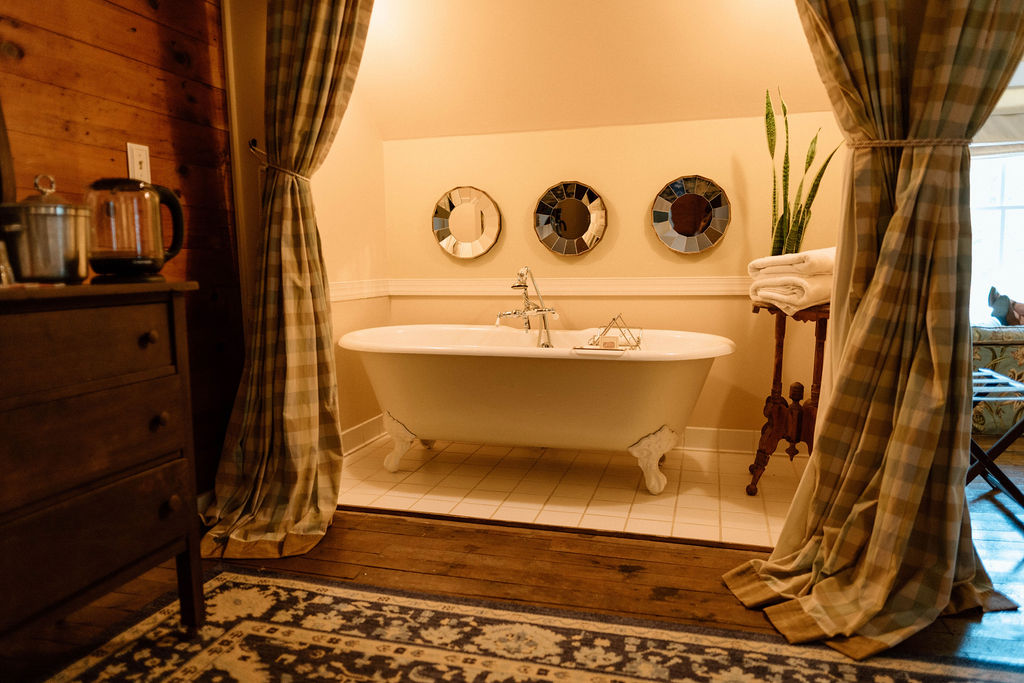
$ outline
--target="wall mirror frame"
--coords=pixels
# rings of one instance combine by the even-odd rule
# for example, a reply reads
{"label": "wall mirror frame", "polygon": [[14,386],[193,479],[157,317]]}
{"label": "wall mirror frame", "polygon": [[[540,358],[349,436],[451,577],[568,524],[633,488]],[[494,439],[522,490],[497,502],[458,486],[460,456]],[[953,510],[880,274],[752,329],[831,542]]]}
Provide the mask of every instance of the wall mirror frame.
{"label": "wall mirror frame", "polygon": [[535,212],[535,229],[538,239],[550,250],[561,255],[580,255],[594,248],[604,234],[607,223],[607,211],[602,197],[588,185],[577,181],[565,181],[552,186],[540,197]]}
{"label": "wall mirror frame", "polygon": [[477,188],[469,186],[458,186],[447,192],[436,202],[432,218],[432,232],[440,247],[449,254],[459,259],[472,259],[481,256],[493,247],[497,240],[501,230],[501,213],[493,199],[485,192]]}
{"label": "wall mirror frame", "polygon": [[716,245],[723,237],[731,218],[731,208],[724,190],[712,180],[698,175],[686,175],[678,178],[665,185],[655,198],[652,213],[652,225],[660,241],[674,251],[688,254],[699,253]]}

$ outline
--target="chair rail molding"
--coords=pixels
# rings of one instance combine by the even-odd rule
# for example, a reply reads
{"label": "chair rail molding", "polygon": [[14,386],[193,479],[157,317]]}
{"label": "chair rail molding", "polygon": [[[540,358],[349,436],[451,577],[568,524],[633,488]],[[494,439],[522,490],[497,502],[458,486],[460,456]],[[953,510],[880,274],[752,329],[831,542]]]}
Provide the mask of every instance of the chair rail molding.
{"label": "chair rail molding", "polygon": [[[684,277],[643,277],[537,278],[538,285],[545,295],[593,297],[632,297],[749,296],[750,276],[736,276]],[[406,278],[342,281],[330,282],[330,301],[344,301],[389,296],[428,296],[493,297],[508,296],[509,277],[497,278]]]}
{"label": "chair rail molding", "polygon": [[382,279],[368,280],[336,281],[329,283],[329,295],[330,301],[335,302],[385,297],[389,295],[389,281]]}

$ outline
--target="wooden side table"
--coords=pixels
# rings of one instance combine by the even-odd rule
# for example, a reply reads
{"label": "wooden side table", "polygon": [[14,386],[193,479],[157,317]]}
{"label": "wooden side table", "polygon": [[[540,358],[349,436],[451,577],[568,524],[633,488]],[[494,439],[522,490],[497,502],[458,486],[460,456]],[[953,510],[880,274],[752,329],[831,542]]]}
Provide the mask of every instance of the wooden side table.
{"label": "wooden side table", "polygon": [[[789,442],[786,452],[792,460],[797,453],[797,444],[803,442],[811,451],[822,376],[823,356],[830,307],[827,303],[800,310],[789,316],[774,305],[756,302],[753,306],[754,313],[764,310],[775,316],[775,346],[773,378],[771,392],[767,398],[763,411],[766,421],[761,430],[761,434],[754,462],[748,468],[752,476],[751,482],[746,488],[747,495],[756,495],[758,482],[765,470],[771,456],[783,439]],[[789,388],[789,402],[782,395],[782,365],[787,317],[802,322],[814,321],[815,325],[815,348],[810,399],[801,405],[804,398],[804,384],[794,381]]]}

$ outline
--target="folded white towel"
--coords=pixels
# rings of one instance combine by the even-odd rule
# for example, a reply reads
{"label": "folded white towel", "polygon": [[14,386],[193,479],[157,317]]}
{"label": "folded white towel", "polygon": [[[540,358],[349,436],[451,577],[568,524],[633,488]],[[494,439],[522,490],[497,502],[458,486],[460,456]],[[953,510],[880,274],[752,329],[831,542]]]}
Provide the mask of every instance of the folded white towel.
{"label": "folded white towel", "polygon": [[790,316],[799,310],[828,302],[831,296],[833,274],[820,274],[807,277],[794,275],[762,276],[754,278],[749,291],[752,301],[773,304]]}
{"label": "folded white towel", "polygon": [[807,276],[832,273],[834,268],[835,254],[835,247],[824,248],[783,255],[763,257],[754,260],[748,264],[748,272],[751,277],[758,277],[762,275],[778,275],[793,274]]}

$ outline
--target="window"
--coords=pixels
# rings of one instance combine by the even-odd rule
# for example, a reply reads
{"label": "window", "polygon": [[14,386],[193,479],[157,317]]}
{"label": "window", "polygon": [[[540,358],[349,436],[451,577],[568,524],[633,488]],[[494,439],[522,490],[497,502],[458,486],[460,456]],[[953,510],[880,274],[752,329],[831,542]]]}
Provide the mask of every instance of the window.
{"label": "window", "polygon": [[970,299],[970,318],[972,324],[985,324],[991,322],[991,309],[988,302],[988,292],[992,286],[1013,300],[1024,301],[1024,153],[972,156],[970,176],[971,180],[972,262],[972,279]]}

